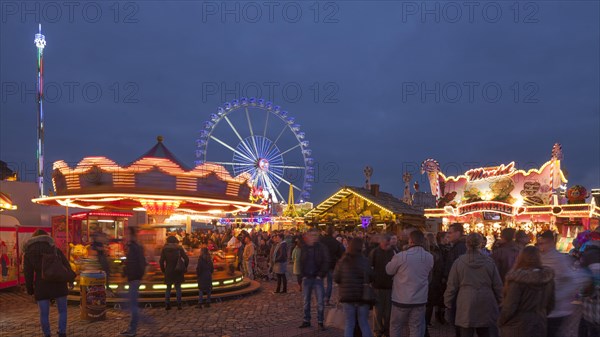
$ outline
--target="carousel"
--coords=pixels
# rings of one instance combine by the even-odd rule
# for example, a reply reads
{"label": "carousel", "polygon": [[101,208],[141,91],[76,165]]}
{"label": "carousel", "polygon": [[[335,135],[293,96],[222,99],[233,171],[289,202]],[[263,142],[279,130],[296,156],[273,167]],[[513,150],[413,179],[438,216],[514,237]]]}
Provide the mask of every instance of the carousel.
{"label": "carousel", "polygon": [[[202,163],[190,169],[177,159],[164,145],[162,137],[158,137],[156,145],[129,165],[121,166],[106,157],[86,157],[73,168],[63,161],[54,162],[52,179],[54,194],[32,200],[38,204],[89,209],[89,212],[74,214],[65,220],[62,228],[66,233],[66,242],[62,247],[77,272],[99,269],[88,244],[95,237],[103,238],[109,257],[111,273],[108,286],[117,296],[107,298],[107,302],[125,302],[123,295],[128,289],[126,280],[122,275],[126,227],[130,225],[127,220],[135,212],[146,212],[145,223],[140,226],[139,239],[144,246],[146,257],[149,264],[145,278],[140,287],[140,302],[164,302],[164,279],[158,264],[161,249],[168,235],[172,235],[165,220],[176,214],[204,216],[217,219],[225,214],[250,213],[262,211],[266,206],[250,203],[251,185],[251,176],[245,172],[233,177],[220,164]],[[257,282],[246,279],[238,272],[233,270],[233,252],[218,251],[212,252],[215,269],[213,276],[213,297],[217,299],[221,297],[236,296],[255,291],[260,287]],[[182,288],[184,299],[197,299],[197,285],[194,271],[198,256],[197,251],[189,251],[190,264]],[[69,300],[79,300],[79,291],[76,286],[69,296]]]}
{"label": "carousel", "polygon": [[600,216],[600,209],[593,197],[589,203],[585,202],[589,196],[585,187],[576,184],[567,189],[567,180],[561,168],[562,148],[560,144],[554,144],[551,159],[540,167],[527,170],[517,169],[514,162],[493,167],[474,168],[459,176],[446,176],[441,172],[439,163],[433,159],[427,159],[422,163],[421,172],[428,176],[432,194],[436,197],[437,203],[435,208],[425,209],[425,216],[429,218],[442,218],[442,230],[447,230],[449,224],[458,222],[464,224],[465,232],[480,232],[488,238],[488,244],[493,243],[503,228],[509,227],[525,231],[531,238],[545,230],[552,230],[560,235],[558,246],[563,251],[568,251],[571,247],[571,242],[580,232],[598,227]]}

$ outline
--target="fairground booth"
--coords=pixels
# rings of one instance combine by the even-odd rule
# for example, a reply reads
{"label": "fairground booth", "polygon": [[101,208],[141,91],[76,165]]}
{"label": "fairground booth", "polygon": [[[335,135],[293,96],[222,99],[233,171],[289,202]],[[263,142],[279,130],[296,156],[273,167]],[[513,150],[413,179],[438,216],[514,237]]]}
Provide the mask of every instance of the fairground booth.
{"label": "fairground booth", "polygon": [[[96,238],[103,238],[111,258],[111,277],[108,281],[110,288],[117,293],[127,291],[126,281],[121,275],[124,257],[124,248],[127,238],[128,219],[136,212],[145,212],[147,219],[141,227],[137,238],[143,243],[149,267],[140,289],[142,301],[162,301],[165,287],[158,263],[161,250],[168,236],[176,233],[164,219],[176,214],[205,216],[217,219],[227,214],[251,213],[263,210],[264,206],[253,204],[249,200],[251,190],[250,175],[243,173],[233,178],[221,165],[205,163],[189,169],[164,146],[162,137],[158,137],[158,143],[146,153],[130,164],[122,166],[105,157],[86,157],[74,167],[70,167],[63,161],[54,162],[52,180],[55,193],[49,196],[32,200],[39,204],[89,209],[90,211],[70,215],[66,224],[63,218],[57,218],[53,233],[60,243],[77,271],[98,268],[88,244]],[[243,278],[239,272],[233,272],[227,257],[234,255],[229,252],[217,251],[212,253],[216,269],[213,279],[215,297],[226,294],[232,295],[257,290],[258,283]],[[198,257],[197,251],[189,251],[190,265],[183,286],[184,296],[197,297],[195,268]],[[70,299],[77,299],[78,291],[72,291]],[[113,297],[107,301],[122,301],[123,297]]]}
{"label": "fairground booth", "polygon": [[426,219],[422,210],[412,206],[389,193],[384,192],[379,190],[379,185],[371,184],[370,189],[359,187],[347,186],[340,189],[305,215],[307,222],[318,225],[332,224],[341,230],[350,230],[361,229],[379,232],[386,231],[397,232],[404,226],[413,226],[425,229]]}
{"label": "fairground booth", "polygon": [[493,167],[486,167],[471,169],[459,176],[447,176],[441,172],[439,163],[431,158],[423,161],[421,171],[428,175],[431,189],[437,200],[437,207],[425,209],[425,216],[432,218],[441,218],[443,231],[452,223],[462,223],[466,232],[480,232],[488,238],[488,244],[492,243],[495,237],[499,236],[501,229],[508,227],[523,230],[533,238],[536,234],[546,230],[553,230],[560,235],[559,248],[564,251],[570,249],[571,240],[580,232],[598,226],[600,215],[600,209],[596,203],[596,198],[591,198],[591,202],[586,202],[588,195],[586,187],[576,185],[568,187],[566,178],[561,168],[562,150],[560,144],[554,144],[551,160],[539,167],[526,170],[518,169],[514,162]]}

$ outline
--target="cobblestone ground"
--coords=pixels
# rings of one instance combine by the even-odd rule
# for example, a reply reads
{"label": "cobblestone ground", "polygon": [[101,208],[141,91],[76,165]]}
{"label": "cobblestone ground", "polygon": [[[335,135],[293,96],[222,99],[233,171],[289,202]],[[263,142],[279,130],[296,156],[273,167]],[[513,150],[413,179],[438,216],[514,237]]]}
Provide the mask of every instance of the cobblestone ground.
{"label": "cobblestone ground", "polygon": [[[323,332],[318,331],[315,327],[301,330],[297,328],[302,320],[302,296],[295,288],[295,284],[289,283],[289,289],[294,289],[287,294],[273,294],[275,282],[263,282],[261,290],[254,294],[213,304],[210,309],[197,309],[192,306],[184,306],[183,310],[164,311],[164,307],[146,308],[140,310],[153,324],[141,323],[138,332],[138,336],[177,337],[182,336],[255,337],[288,336],[299,337],[319,336],[317,337],[344,336],[341,330],[330,328]],[[18,289],[0,291],[0,337],[20,337],[41,336],[37,307],[31,298]],[[116,309],[108,309],[107,320],[89,323],[80,320],[78,305],[70,304],[68,310],[68,336],[80,336],[91,337],[116,336],[127,327],[129,312]],[[454,337],[453,330],[447,326],[434,325],[430,330],[432,337]],[[50,318],[53,331],[57,330],[57,315],[56,308],[52,306]],[[316,318],[316,309],[311,316]]]}

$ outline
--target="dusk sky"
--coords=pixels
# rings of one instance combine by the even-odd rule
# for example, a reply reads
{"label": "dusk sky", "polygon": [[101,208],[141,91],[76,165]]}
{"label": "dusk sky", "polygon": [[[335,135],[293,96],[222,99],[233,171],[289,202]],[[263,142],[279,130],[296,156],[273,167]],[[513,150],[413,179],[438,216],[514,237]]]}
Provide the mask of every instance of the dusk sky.
{"label": "dusk sky", "polygon": [[[372,182],[381,184],[381,190],[402,196],[402,173],[410,171],[426,190],[426,178],[418,173],[419,164],[428,157],[438,160],[444,173],[454,176],[471,168],[515,161],[518,168],[538,167],[550,159],[553,143],[562,143],[569,187],[577,183],[590,189],[600,187],[600,6],[598,1],[478,2],[465,6],[465,2],[349,1],[248,2],[194,1],[84,2],[73,8],[61,2],[1,1],[0,48],[1,109],[0,118],[0,157],[25,180],[35,180],[36,118],[35,84],[36,76],[36,50],[33,40],[40,20],[47,43],[44,53],[46,90],[45,119],[47,182],[52,162],[62,159],[75,164],[85,156],[103,155],[125,166],[155,144],[157,135],[164,135],[165,145],[190,167],[194,164],[197,136],[203,125],[223,102],[244,96],[259,96],[281,106],[300,124],[313,152],[318,177],[310,200],[319,202],[342,186],[364,184],[363,168],[368,165],[374,168]],[[231,159],[231,150],[212,143],[209,150]]]}

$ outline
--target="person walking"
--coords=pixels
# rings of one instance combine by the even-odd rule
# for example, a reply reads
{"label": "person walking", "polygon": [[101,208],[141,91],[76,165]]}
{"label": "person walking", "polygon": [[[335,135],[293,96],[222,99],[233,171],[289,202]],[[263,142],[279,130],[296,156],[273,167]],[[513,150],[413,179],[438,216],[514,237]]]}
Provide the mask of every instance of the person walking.
{"label": "person walking", "polygon": [[294,275],[296,276],[299,289],[300,292],[302,292],[302,278],[300,274],[301,270],[300,265],[300,260],[302,244],[302,239],[301,237],[297,237],[295,246],[292,252],[293,272]]}
{"label": "person walking", "polygon": [[136,336],[138,324],[140,318],[138,304],[139,288],[143,277],[145,273],[146,261],[143,247],[137,242],[137,228],[132,226],[128,227],[129,233],[129,241],[126,247],[125,276],[127,277],[129,289],[129,303],[131,314],[129,325],[127,329],[121,333],[121,335],[128,336]]}
{"label": "person walking", "polygon": [[[33,233],[32,238],[27,241],[24,248],[24,271],[26,283],[27,295],[33,295],[38,306],[41,328],[44,336],[51,337],[51,328],[49,318],[50,302],[53,298],[56,302],[59,315],[58,328],[58,337],[66,337],[67,325],[67,305],[68,285],[72,287],[75,273],[73,272],[67,259],[60,249],[56,247],[53,238],[48,235],[44,230],[38,229]],[[73,275],[73,278],[63,282],[54,282],[49,280],[45,280],[43,274],[43,261],[48,261],[48,256],[54,256],[66,270]]]}
{"label": "person walking", "polygon": [[555,308],[548,314],[547,329],[547,337],[560,337],[568,335],[565,329],[570,317],[574,312],[575,308],[572,302],[579,290],[585,283],[586,277],[581,271],[573,269],[571,261],[568,255],[560,253],[556,248],[556,243],[554,233],[548,230],[542,233],[537,239],[537,246],[541,253],[541,259],[543,266],[550,268],[554,271]]}
{"label": "person walking", "polygon": [[166,241],[167,241],[161,252],[159,263],[160,267],[165,279],[165,283],[167,287],[165,293],[165,310],[171,310],[170,299],[172,286],[174,285],[176,292],[177,309],[182,310],[181,297],[181,285],[184,281],[186,271],[189,264],[189,259],[183,247],[179,245],[178,239],[174,236],[169,236]]}
{"label": "person walking", "polygon": [[255,245],[250,236],[245,236],[244,239],[243,262],[243,268],[245,276],[252,280],[254,279],[254,267],[256,255],[256,250]]}
{"label": "person walking", "polygon": [[428,294],[428,279],[433,267],[433,256],[423,248],[425,241],[424,233],[419,230],[413,230],[408,236],[408,245],[407,249],[395,255],[392,259],[386,266],[386,271],[388,275],[393,275],[392,300],[392,305],[390,323],[390,337],[400,337],[404,328],[408,325],[410,337],[423,337],[425,333],[425,312]]}
{"label": "person walking", "polygon": [[273,293],[287,293],[287,279],[286,275],[287,269],[287,253],[288,247],[287,243],[284,239],[284,234],[280,234],[275,235],[274,239],[276,244],[273,254],[273,271],[276,275],[277,279],[277,285],[276,289]]}
{"label": "person walking", "polygon": [[542,265],[539,249],[533,246],[526,246],[519,255],[513,267],[506,275],[506,282],[504,287],[502,307],[498,323],[502,337],[545,337],[547,333],[547,316],[554,306],[554,274],[553,270]]}
{"label": "person walking", "polygon": [[490,327],[495,326],[499,313],[498,306],[502,299],[502,282],[496,266],[491,258],[483,255],[480,250],[483,240],[482,236],[477,233],[470,233],[466,239],[467,253],[459,257],[453,265],[450,272],[444,297],[446,307],[456,312],[455,325],[460,327],[460,337],[473,337],[476,331],[478,337],[490,337]]}
{"label": "person walking", "polygon": [[355,238],[350,243],[349,248],[337,265],[334,271],[334,280],[339,286],[339,301],[343,304],[343,308],[345,315],[345,322],[344,337],[353,337],[357,319],[362,337],[373,337],[368,321],[369,311],[372,303],[366,302],[363,295],[365,284],[370,283],[373,279],[373,273],[368,260],[362,253],[363,240],[359,238]]}
{"label": "person walking", "polygon": [[311,326],[311,298],[314,290],[317,302],[317,317],[318,325],[320,330],[325,330],[324,324],[324,289],[323,280],[329,270],[329,260],[327,248],[319,242],[319,235],[317,229],[311,229],[305,234],[304,239],[305,244],[301,250],[300,263],[300,275],[302,276],[303,300],[303,307],[304,315],[303,322],[299,328],[307,328]]}
{"label": "person walking", "polygon": [[207,297],[205,307],[209,308],[211,303],[212,283],[212,275],[214,271],[214,267],[211,254],[208,249],[205,247],[201,249],[201,250],[196,269],[196,273],[198,285],[199,293],[197,308],[200,309],[203,307],[203,296],[205,293]]}
{"label": "person walking", "polygon": [[337,263],[342,256],[344,252],[342,245],[335,239],[334,234],[334,227],[328,224],[326,234],[321,239],[321,243],[326,246],[328,251],[329,257],[329,270],[327,274],[327,281],[325,291],[325,305],[329,307],[333,286],[333,272],[335,268]]}
{"label": "person walking", "polygon": [[513,266],[520,251],[520,248],[514,240],[515,232],[515,228],[504,228],[501,232],[501,237],[500,241],[492,250],[491,256],[495,263],[501,278],[504,282],[505,276],[512,267]]}
{"label": "person walking", "polygon": [[391,301],[393,278],[386,273],[386,266],[392,259],[395,254],[393,249],[390,243],[392,235],[384,234],[381,239],[378,247],[372,250],[369,256],[369,263],[374,273],[374,277],[371,285],[372,285],[377,301],[374,306],[373,318],[374,332],[375,336],[379,337],[384,336],[389,336],[390,327],[391,305]]}

